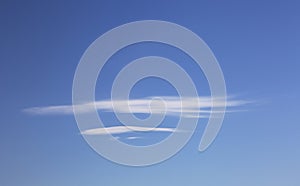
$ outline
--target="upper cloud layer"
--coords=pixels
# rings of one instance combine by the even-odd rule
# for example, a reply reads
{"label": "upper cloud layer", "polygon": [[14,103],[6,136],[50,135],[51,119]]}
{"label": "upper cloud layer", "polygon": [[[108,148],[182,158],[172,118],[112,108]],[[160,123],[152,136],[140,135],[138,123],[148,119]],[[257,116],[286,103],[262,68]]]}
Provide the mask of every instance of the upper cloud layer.
{"label": "upper cloud layer", "polygon": [[[215,98],[212,101],[211,97],[187,97],[183,98],[177,97],[150,97],[141,99],[119,100],[105,100],[82,104],[80,105],[64,105],[56,106],[40,107],[36,107],[28,108],[23,110],[24,112],[37,115],[58,114],[73,114],[73,107],[76,107],[76,111],[83,113],[90,112],[94,109],[106,112],[129,113],[159,114],[174,115],[180,115],[180,113],[182,117],[193,117],[204,118],[208,117],[212,111],[210,110],[212,107],[217,108],[222,108],[225,104],[227,108],[234,107],[238,107],[250,103],[249,101],[241,100],[236,100],[229,98],[225,103],[223,98]],[[230,112],[236,111],[238,110],[230,110]]]}

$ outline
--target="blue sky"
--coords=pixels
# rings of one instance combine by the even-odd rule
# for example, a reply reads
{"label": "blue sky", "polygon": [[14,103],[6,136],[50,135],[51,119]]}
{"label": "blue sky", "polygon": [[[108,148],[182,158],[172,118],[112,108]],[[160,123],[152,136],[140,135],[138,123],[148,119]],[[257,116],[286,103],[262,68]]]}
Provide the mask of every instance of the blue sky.
{"label": "blue sky", "polygon": [[[154,1],[150,2],[130,1],[126,3],[122,1],[60,2],[40,2],[2,1],[0,8],[1,27],[0,32],[1,41],[0,70],[1,95],[0,152],[0,183],[7,186],[24,185],[115,185],[216,185],[246,186],[261,185],[298,185],[300,168],[299,86],[300,32],[300,4],[296,1],[182,1],[168,2]],[[224,73],[228,94],[233,96],[237,100],[248,100],[254,103],[236,107],[243,112],[227,113],[221,131],[213,144],[204,152],[198,152],[197,148],[205,126],[206,119],[200,119],[196,132],[189,143],[180,152],[170,159],[157,165],[136,168],[115,164],[101,157],[91,149],[80,134],[73,114],[29,114],[23,110],[28,108],[67,105],[72,104],[72,86],[74,73],[82,55],[89,45],[99,36],[113,28],[126,23],[146,19],[155,19],[173,22],[188,28],[200,36],[209,46],[215,54]],[[209,96],[208,86],[203,74],[187,56],[173,48],[151,43],[145,43],[128,47],[114,55],[101,73],[96,89],[96,98],[100,100],[108,98],[113,78],[122,67],[134,59],[149,55],[163,56],[172,59],[185,68],[196,82],[200,95]],[[165,82],[157,79],[148,79],[137,84],[132,91],[132,98],[140,98],[159,95],[177,95],[173,88]],[[117,121],[112,114],[100,111],[100,115],[107,121],[116,125]],[[171,117],[167,119],[171,124],[175,119]],[[139,143],[128,139],[128,143]]]}

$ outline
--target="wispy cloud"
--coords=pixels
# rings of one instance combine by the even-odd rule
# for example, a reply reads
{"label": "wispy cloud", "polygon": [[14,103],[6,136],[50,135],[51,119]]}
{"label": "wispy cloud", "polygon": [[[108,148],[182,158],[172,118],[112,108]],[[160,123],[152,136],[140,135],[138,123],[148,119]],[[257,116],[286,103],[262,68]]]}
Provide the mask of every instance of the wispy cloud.
{"label": "wispy cloud", "polygon": [[133,140],[140,139],[142,137],[134,136],[130,136],[125,139],[129,140]]}
{"label": "wispy cloud", "polygon": [[[175,128],[158,128],[160,127],[154,128],[146,127],[128,126],[116,126],[112,127],[98,128],[86,130],[80,133],[83,135],[105,135],[109,133],[110,134],[120,134],[132,132],[138,131],[143,132],[149,131],[156,132],[174,132],[175,130]],[[131,139],[135,138],[137,138],[133,136]]]}
{"label": "wispy cloud", "polygon": [[[230,97],[225,101],[221,98],[215,98],[212,101],[211,97],[187,97],[183,98],[175,97],[170,97],[149,97],[141,99],[119,100],[104,100],[88,103],[77,105],[61,105],[57,106],[37,107],[28,108],[23,110],[25,112],[30,114],[39,115],[47,115],[51,114],[55,115],[60,114],[73,114],[73,107],[75,107],[77,112],[84,113],[90,112],[94,109],[105,112],[130,113],[157,114],[176,115],[180,115],[180,113],[182,117],[190,117],[207,118],[212,111],[210,110],[214,105],[214,108],[220,108],[225,105],[229,108],[242,106],[252,102],[243,100],[236,100]],[[236,109],[234,110],[229,110],[229,112],[240,111]],[[224,112],[222,111],[213,111],[216,112]]]}

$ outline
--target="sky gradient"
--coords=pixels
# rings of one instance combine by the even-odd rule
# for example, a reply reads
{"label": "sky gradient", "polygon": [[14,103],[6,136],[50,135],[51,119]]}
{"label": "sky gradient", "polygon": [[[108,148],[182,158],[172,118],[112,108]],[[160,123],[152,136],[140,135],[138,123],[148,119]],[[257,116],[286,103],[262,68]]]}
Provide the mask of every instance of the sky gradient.
{"label": "sky gradient", "polygon": [[[0,185],[11,186],[23,185],[34,186],[42,185],[47,186],[126,185],[166,185],[179,186],[183,185],[236,186],[270,185],[274,186],[289,185],[300,185],[300,155],[299,83],[300,55],[300,2],[291,0],[279,2],[275,1],[230,1],[132,1],[79,1],[51,2],[29,1],[1,1],[0,6],[1,29],[0,82],[1,86],[0,151]],[[138,168],[119,165],[106,160],[91,149],[82,137],[72,114],[38,114],[27,111],[35,107],[44,107],[66,105],[72,105],[72,86],[75,70],[83,53],[94,40],[114,27],[130,22],[147,19],[170,21],[188,28],[200,36],[208,45],[214,53],[224,73],[228,94],[235,100],[249,101],[251,104],[242,104],[230,109],[238,111],[227,113],[221,130],[213,144],[203,153],[197,150],[207,119],[201,117],[196,131],[189,143],[177,154],[168,160],[156,165]],[[171,59],[183,67],[197,84],[197,88],[201,96],[209,96],[209,91],[205,76],[189,57],[175,48],[152,43],[142,43],[125,48],[114,55],[104,68],[98,79],[96,90],[96,100],[105,100],[109,98],[112,82],[115,76],[124,65],[137,58],[150,55],[164,56]],[[131,92],[132,100],[153,96],[176,96],[176,92],[171,85],[161,80],[149,78],[138,83]],[[118,124],[112,113],[98,111],[110,127]],[[129,135],[121,137],[125,142],[140,145],[137,139]],[[177,118],[168,117],[164,126],[169,127]],[[156,135],[154,139],[160,139],[163,135]],[[143,143],[152,143],[156,140],[148,140]]]}

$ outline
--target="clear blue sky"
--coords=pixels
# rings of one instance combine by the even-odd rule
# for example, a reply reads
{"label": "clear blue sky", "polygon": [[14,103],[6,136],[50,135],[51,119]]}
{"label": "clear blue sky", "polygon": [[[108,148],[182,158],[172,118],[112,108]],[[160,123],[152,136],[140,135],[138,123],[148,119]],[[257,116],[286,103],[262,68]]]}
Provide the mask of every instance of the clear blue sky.
{"label": "clear blue sky", "polygon": [[[64,2],[58,1],[0,1],[0,52],[0,96],[1,102],[0,133],[0,185],[11,186],[39,186],[136,185],[150,186],[155,185],[172,185],[243,186],[266,185],[279,186],[300,184],[300,121],[299,117],[300,91],[299,83],[300,55],[300,3],[296,1],[233,1],[127,1],[75,1]],[[54,105],[68,105],[72,103],[72,83],[75,70],[82,54],[95,39],[112,28],[129,22],[147,19],[153,19],[169,21],[185,26],[200,36],[212,49],[223,70],[229,95],[236,95],[239,99],[256,101],[255,103],[243,107],[244,112],[227,113],[219,136],[209,149],[201,153],[196,150],[204,128],[205,120],[201,120],[197,131],[186,147],[171,159],[154,166],[138,168],[118,165],[103,158],[94,152],[79,133],[74,117],[70,115],[32,115],[21,112],[25,108]],[[140,44],[124,50],[114,56],[99,79],[97,99],[107,98],[113,77],[121,67],[132,59],[151,54],[162,56],[181,61],[186,57],[173,48],[154,44],[144,45]],[[133,91],[133,97],[142,97],[154,94],[174,95],[174,90],[162,81],[150,80],[151,89],[141,83],[137,85]],[[197,83],[203,95],[209,94],[204,77]],[[194,69],[192,63],[185,66],[192,76],[200,75],[198,69]],[[111,116],[104,116],[108,121]]]}

